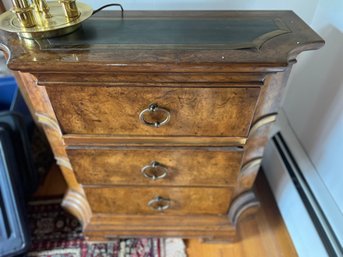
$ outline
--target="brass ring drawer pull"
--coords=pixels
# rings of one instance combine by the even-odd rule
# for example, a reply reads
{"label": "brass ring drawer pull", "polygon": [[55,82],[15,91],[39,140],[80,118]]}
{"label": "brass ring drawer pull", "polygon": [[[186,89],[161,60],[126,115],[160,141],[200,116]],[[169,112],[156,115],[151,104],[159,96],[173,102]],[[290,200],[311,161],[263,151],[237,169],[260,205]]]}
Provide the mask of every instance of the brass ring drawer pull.
{"label": "brass ring drawer pull", "polygon": [[[166,109],[158,106],[156,103],[152,103],[154,104],[150,104],[148,108],[143,110],[139,115],[139,118],[142,123],[148,126],[155,127],[157,127],[156,128],[164,125],[168,123],[170,119],[170,114],[169,110]],[[146,113],[156,113],[159,112],[165,114],[166,117],[161,121],[157,121],[151,122],[153,121],[147,121],[144,116],[145,116]]]}
{"label": "brass ring drawer pull", "polygon": [[158,196],[148,202],[148,206],[152,208],[154,210],[159,211],[163,211],[169,209],[170,207],[171,200]]}
{"label": "brass ring drawer pull", "polygon": [[168,169],[163,165],[156,161],[152,161],[151,164],[145,166],[141,169],[141,173],[147,178],[151,179],[152,180],[161,179],[167,176],[168,172]]}

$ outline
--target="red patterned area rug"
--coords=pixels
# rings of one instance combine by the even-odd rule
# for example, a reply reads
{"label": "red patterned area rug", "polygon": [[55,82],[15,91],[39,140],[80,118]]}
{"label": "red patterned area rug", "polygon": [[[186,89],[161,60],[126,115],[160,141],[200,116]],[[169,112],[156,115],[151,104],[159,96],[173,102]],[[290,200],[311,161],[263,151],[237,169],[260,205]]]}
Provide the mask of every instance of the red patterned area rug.
{"label": "red patterned area rug", "polygon": [[86,242],[82,233],[81,226],[75,218],[61,208],[60,201],[52,200],[46,201],[37,201],[29,203],[29,216],[32,245],[30,250],[27,256],[48,257],[186,257],[185,250],[185,245],[181,239],[144,238],[130,239],[120,239],[104,243],[90,243]]}

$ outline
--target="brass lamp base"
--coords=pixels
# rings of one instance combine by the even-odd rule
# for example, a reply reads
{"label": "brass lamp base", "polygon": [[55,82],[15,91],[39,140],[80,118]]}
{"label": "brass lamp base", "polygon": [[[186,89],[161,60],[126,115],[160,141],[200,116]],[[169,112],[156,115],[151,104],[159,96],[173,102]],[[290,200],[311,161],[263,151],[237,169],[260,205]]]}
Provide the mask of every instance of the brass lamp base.
{"label": "brass lamp base", "polygon": [[76,30],[81,24],[85,20],[91,16],[94,10],[89,6],[81,2],[77,2],[77,8],[79,12],[79,16],[75,18],[69,18],[65,16],[65,11],[61,8],[61,4],[57,1],[51,1],[47,2],[51,16],[52,17],[45,17],[39,13],[36,9],[31,9],[36,23],[34,27],[24,27],[14,12],[8,11],[0,15],[0,29],[11,32],[15,32],[21,37],[29,39],[38,39],[54,37],[65,35],[70,33]]}

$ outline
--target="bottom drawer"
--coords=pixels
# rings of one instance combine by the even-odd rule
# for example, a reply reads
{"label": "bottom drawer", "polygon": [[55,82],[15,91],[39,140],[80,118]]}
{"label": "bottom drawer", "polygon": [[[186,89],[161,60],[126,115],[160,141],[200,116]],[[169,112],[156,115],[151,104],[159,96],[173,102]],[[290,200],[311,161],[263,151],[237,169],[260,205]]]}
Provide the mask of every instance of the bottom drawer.
{"label": "bottom drawer", "polygon": [[128,214],[151,214],[164,213],[180,215],[195,214],[226,214],[232,197],[232,188],[191,188],[169,187],[164,188],[158,187],[110,187],[104,188],[88,187],[84,187],[91,208],[94,213]]}

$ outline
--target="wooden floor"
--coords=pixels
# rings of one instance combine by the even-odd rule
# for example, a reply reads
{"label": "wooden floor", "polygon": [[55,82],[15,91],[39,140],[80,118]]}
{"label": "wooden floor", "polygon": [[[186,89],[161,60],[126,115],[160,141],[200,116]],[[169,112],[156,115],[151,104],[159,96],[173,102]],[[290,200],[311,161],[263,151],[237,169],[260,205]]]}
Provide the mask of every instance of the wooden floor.
{"label": "wooden floor", "polygon": [[[239,228],[240,239],[233,243],[219,244],[208,244],[200,243],[199,240],[186,240],[188,257],[290,257],[297,256],[296,252],[279,212],[263,173],[261,172],[255,184],[256,191],[261,203],[261,207],[256,216],[247,218],[241,221]],[[54,196],[63,195],[66,189],[66,185],[60,172],[57,166],[54,166],[35,196]]]}

